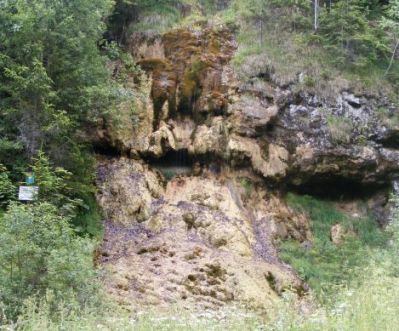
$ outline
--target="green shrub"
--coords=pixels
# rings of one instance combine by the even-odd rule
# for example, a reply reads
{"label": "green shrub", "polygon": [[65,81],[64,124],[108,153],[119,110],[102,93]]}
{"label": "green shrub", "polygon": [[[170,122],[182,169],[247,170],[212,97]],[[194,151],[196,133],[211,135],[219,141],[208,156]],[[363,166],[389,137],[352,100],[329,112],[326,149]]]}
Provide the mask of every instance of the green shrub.
{"label": "green shrub", "polygon": [[9,202],[10,200],[14,200],[16,196],[16,187],[11,181],[9,177],[9,173],[5,167],[0,163],[0,208],[6,206]]}
{"label": "green shrub", "polygon": [[[348,274],[352,272],[356,282],[337,285],[329,283],[330,290],[321,293],[328,304],[316,305],[310,297],[298,300],[296,295],[285,292],[280,302],[274,308],[267,311],[267,315],[260,316],[231,306],[214,312],[190,313],[179,309],[161,312],[156,310],[129,314],[114,306],[103,306],[98,309],[89,306],[83,307],[79,301],[73,296],[54,304],[53,294],[48,291],[39,298],[35,297],[26,300],[22,313],[18,318],[17,329],[27,331],[85,330],[185,330],[232,330],[317,331],[322,330],[363,331],[376,330],[387,331],[396,330],[399,323],[399,306],[397,302],[399,295],[399,283],[397,261],[397,254],[399,245],[398,214],[399,208],[394,215],[394,221],[387,229],[391,239],[387,245],[385,235],[378,231],[373,222],[355,221],[337,210],[332,204],[309,197],[290,194],[287,200],[292,207],[308,212],[312,219],[315,236],[315,246],[328,240],[328,228],[338,220],[346,226],[352,225],[358,232],[358,241],[362,241],[362,245],[373,247],[362,257],[356,254],[356,258],[361,258],[362,272],[358,272],[355,264],[338,264],[324,256],[325,264],[319,265],[314,261],[309,261],[309,268],[322,268],[329,263],[333,265],[337,274],[343,271]],[[6,330],[15,328],[10,321],[3,321]],[[353,253],[349,250],[345,250],[345,254],[353,258]],[[345,258],[343,253],[340,258]]]}
{"label": "green shrub", "polygon": [[255,313],[247,312],[243,309],[232,307],[222,308],[218,311],[211,311],[191,313],[181,308],[170,309],[166,311],[161,311],[153,309],[148,309],[138,313],[129,314],[116,307],[110,307],[106,310],[100,311],[96,309],[79,309],[79,306],[72,302],[68,304],[62,303],[58,306],[58,316],[55,320],[53,311],[45,300],[29,300],[23,313],[20,317],[18,323],[20,326],[19,330],[30,331],[51,331],[74,330],[95,331],[99,330],[120,331],[151,331],[155,330],[164,331],[206,331],[210,330],[219,331],[232,330],[230,331],[253,330],[262,330],[262,322]]}
{"label": "green shrub", "polygon": [[[311,220],[311,226],[314,237],[311,249],[293,241],[286,241],[281,243],[280,250],[280,255],[283,260],[293,266],[299,274],[315,291],[319,298],[323,301],[325,292],[331,292],[334,285],[348,284],[358,276],[361,268],[368,265],[371,252],[377,249],[385,249],[388,242],[388,234],[379,229],[376,221],[372,217],[360,218],[352,218],[337,209],[329,202],[318,200],[309,196],[300,196],[289,193],[288,198],[289,205],[308,214]],[[339,246],[331,241],[330,235],[331,227],[338,223],[350,233]]]}
{"label": "green shrub", "polygon": [[378,61],[385,58],[389,50],[387,36],[379,26],[371,22],[368,17],[369,9],[364,7],[359,0],[354,1],[343,1],[335,2],[329,11],[323,11],[321,16],[319,33],[320,32],[322,43],[335,55],[336,63],[340,65],[349,63],[359,67],[367,67],[372,64],[374,64]]}
{"label": "green shrub", "polygon": [[72,176],[72,173],[60,167],[53,167],[50,163],[49,159],[44,152],[40,150],[31,167],[36,177],[36,183],[39,187],[39,200],[48,202],[58,207],[61,214],[72,217],[76,216],[77,208],[78,206],[82,205],[82,200],[75,197],[74,193],[76,194],[68,184]]}
{"label": "green shrub", "polygon": [[0,302],[4,303],[7,316],[15,317],[22,306],[25,299],[33,295],[44,295],[47,291],[51,291],[53,295],[53,301],[68,300],[71,296],[76,297],[80,304],[84,304],[93,299],[97,289],[98,283],[92,263],[92,253],[95,245],[91,240],[77,236],[70,226],[67,218],[60,216],[56,207],[47,203],[43,203],[31,205],[22,205],[13,203],[2,218],[0,224]]}
{"label": "green shrub", "polygon": [[173,179],[177,174],[177,172],[175,170],[171,169],[162,169],[161,172],[164,177],[166,181],[169,181]]}

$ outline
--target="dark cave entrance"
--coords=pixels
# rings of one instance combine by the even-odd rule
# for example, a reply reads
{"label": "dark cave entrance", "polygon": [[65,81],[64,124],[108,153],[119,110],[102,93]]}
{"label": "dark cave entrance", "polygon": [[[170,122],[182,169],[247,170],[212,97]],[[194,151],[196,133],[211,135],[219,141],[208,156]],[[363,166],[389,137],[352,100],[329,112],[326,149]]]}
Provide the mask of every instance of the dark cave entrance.
{"label": "dark cave entrance", "polygon": [[175,151],[169,151],[159,158],[151,157],[145,158],[146,163],[154,168],[159,170],[164,176],[168,180],[178,175],[189,176],[195,175],[196,176],[203,174],[204,171],[208,171],[216,175],[220,174],[225,163],[222,159],[211,154],[191,155],[187,149],[183,149]]}
{"label": "dark cave entrance", "polygon": [[300,185],[295,185],[291,184],[286,187],[289,191],[297,194],[310,196],[320,200],[337,203],[349,206],[354,203],[369,216],[371,216],[378,224],[382,228],[388,224],[390,218],[392,205],[390,199],[393,187],[391,181],[368,183],[361,183],[359,179],[352,179],[344,178],[331,177],[327,178],[316,178]]}
{"label": "dark cave entrance", "polygon": [[359,199],[362,200],[366,200],[380,192],[389,192],[392,187],[390,183],[383,182],[369,183],[362,183],[356,179],[352,179],[332,176],[326,177],[319,177],[308,180],[307,182],[300,185],[296,185],[292,184],[288,185],[288,190],[304,195],[304,194],[314,196],[325,200],[344,201]]}
{"label": "dark cave entrance", "polygon": [[194,159],[189,153],[187,149],[179,149],[181,150],[173,151],[175,150],[169,151],[164,155],[158,158],[152,157],[148,157],[146,160],[148,163],[154,166],[158,166],[179,167],[191,167],[194,163]]}
{"label": "dark cave entrance", "polygon": [[92,145],[92,151],[96,154],[100,155],[107,158],[117,158],[124,154],[117,148],[112,146],[108,143],[106,142],[102,142],[104,143],[96,143]]}
{"label": "dark cave entrance", "polygon": [[189,153],[187,149],[182,149],[175,151],[168,151],[166,154],[159,158],[150,157],[146,159],[146,162],[154,168],[158,170],[162,173],[166,180],[169,180],[179,175],[192,175],[193,167],[195,160]]}

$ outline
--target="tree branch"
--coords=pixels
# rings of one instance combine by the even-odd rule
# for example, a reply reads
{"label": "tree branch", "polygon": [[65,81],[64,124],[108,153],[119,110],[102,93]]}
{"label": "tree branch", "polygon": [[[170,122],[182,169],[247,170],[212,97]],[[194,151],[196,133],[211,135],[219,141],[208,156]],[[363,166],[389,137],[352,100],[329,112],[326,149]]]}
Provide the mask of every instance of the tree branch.
{"label": "tree branch", "polygon": [[395,56],[397,51],[399,47],[399,38],[398,38],[393,52],[391,57],[389,65],[385,73],[384,74],[385,77],[389,72],[392,66],[395,59]]}

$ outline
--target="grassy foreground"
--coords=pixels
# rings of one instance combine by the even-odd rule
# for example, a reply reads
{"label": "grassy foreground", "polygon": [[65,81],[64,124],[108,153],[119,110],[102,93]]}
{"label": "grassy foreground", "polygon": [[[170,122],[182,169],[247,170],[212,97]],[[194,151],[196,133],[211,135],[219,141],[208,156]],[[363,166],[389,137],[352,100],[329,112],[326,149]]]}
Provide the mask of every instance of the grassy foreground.
{"label": "grassy foreground", "polygon": [[[24,309],[16,323],[8,322],[4,320],[0,330],[52,331],[65,330],[172,330],[293,330],[343,330],[348,331],[397,330],[399,323],[399,268],[397,264],[399,249],[398,213],[394,215],[392,224],[380,235],[367,219],[358,224],[353,224],[353,220],[340,213],[329,204],[306,197],[290,196],[291,205],[300,205],[308,211],[313,221],[315,240],[312,254],[300,256],[300,252],[290,242],[284,251],[285,257],[290,256],[293,264],[297,266],[305,265],[301,273],[316,289],[320,304],[311,298],[298,301],[294,295],[285,292],[282,302],[272,310],[260,315],[248,312],[243,308],[231,307],[215,312],[190,313],[179,307],[171,311],[162,313],[156,311],[137,313],[129,313],[114,306],[105,304],[100,308],[92,308],[82,309],[80,305],[72,301],[64,302],[56,307],[43,298],[39,303],[31,298],[27,301]],[[332,247],[325,247],[326,228],[330,226],[329,220],[334,222],[338,220],[347,226],[357,226],[358,239],[351,238],[340,248],[341,252]],[[345,254],[348,255],[345,260],[340,262]],[[339,278],[340,271],[344,275]],[[319,273],[314,274],[319,267]]]}
{"label": "grassy foreground", "polygon": [[200,315],[190,315],[181,311],[177,311],[164,315],[151,313],[129,316],[129,314],[109,311],[95,312],[89,310],[81,312],[72,311],[69,307],[63,307],[62,312],[57,320],[54,320],[50,311],[45,305],[38,308],[33,305],[28,305],[27,309],[16,324],[5,326],[0,330],[27,330],[31,331],[58,330],[144,330],[238,330],[349,330],[367,331],[372,330],[396,330],[399,322],[399,282],[397,277],[387,276],[385,270],[377,268],[364,270],[368,277],[360,287],[352,289],[340,289],[339,299],[334,306],[328,307],[309,308],[309,311],[299,305],[288,295],[278,308],[267,317],[244,313],[234,309],[216,313],[204,313]]}

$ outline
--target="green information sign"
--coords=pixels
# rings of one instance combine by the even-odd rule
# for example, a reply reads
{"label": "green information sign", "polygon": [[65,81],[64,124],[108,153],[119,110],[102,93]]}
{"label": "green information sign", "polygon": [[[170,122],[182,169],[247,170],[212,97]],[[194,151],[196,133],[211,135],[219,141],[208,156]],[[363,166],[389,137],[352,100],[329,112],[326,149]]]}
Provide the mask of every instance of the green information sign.
{"label": "green information sign", "polygon": [[34,173],[28,173],[26,177],[26,184],[29,185],[33,185],[35,182],[35,177]]}

